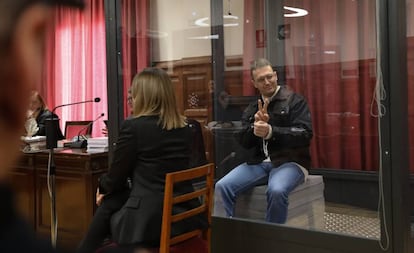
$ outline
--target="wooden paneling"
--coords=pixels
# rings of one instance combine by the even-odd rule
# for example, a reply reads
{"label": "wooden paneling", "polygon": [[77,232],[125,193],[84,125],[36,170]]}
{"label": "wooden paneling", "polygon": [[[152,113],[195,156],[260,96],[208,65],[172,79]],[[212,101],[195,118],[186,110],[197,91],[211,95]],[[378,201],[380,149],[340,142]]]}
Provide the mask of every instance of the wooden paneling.
{"label": "wooden paneling", "polygon": [[[58,246],[72,250],[76,248],[89,226],[96,208],[95,201],[95,193],[98,182],[98,177],[107,171],[108,167],[108,158],[107,153],[101,153],[89,154],[79,149],[77,150],[61,150],[55,152],[56,174],[55,178],[56,192],[56,208],[58,224],[57,242]],[[24,154],[21,159],[16,169],[12,171],[12,180],[13,186],[18,193],[17,197],[18,207],[33,225],[36,232],[40,235],[46,237],[50,237],[51,211],[50,207],[51,203],[49,195],[47,173],[48,175],[48,152],[42,152],[34,154]]]}
{"label": "wooden paneling", "polygon": [[11,173],[12,175],[10,178],[17,199],[16,203],[19,211],[23,216],[25,218],[34,226],[35,222],[35,192],[31,189],[34,189],[35,180],[34,173],[34,155],[30,154],[25,155],[27,156],[22,157],[17,166]]}
{"label": "wooden paneling", "polygon": [[210,94],[208,92],[207,85],[209,81],[207,73],[203,72],[192,72],[188,73],[184,73],[182,78],[184,93],[185,98],[183,96],[185,107],[184,105],[185,110],[190,109],[197,109],[201,108],[206,109],[210,106],[211,100],[209,97]]}
{"label": "wooden paneling", "polygon": [[[211,57],[203,56],[165,62],[159,62],[154,65],[165,70],[169,73],[173,83],[177,100],[177,105],[183,115],[199,121],[203,129],[203,134],[207,158],[210,162],[214,162],[214,146],[212,133],[205,127],[207,123],[213,120],[213,97],[214,83],[212,79],[212,66]],[[228,101],[229,105],[240,107],[240,112],[252,99],[243,97],[243,65],[242,56],[226,59],[224,78],[224,89],[228,97]]]}
{"label": "wooden paneling", "polygon": [[180,77],[178,76],[173,75],[171,76],[170,76],[174,87],[177,105],[180,111],[182,112],[184,109],[184,104],[182,83]]}
{"label": "wooden paneling", "polygon": [[[59,172],[56,176],[56,209],[58,221],[58,240],[65,240],[65,244],[71,241],[75,241],[79,242],[85,230],[85,224],[89,223],[91,219],[91,215],[85,210],[89,209],[84,201],[79,201],[80,196],[86,196],[86,193],[83,179],[76,174],[72,174],[63,172]],[[51,220],[50,201],[47,183],[47,171],[39,171],[36,177],[37,181],[37,187],[36,191],[37,199],[37,204],[36,209],[38,216],[36,227],[36,230],[40,233],[46,235],[50,234],[50,224]]]}
{"label": "wooden paneling", "polygon": [[205,127],[208,122],[212,120],[212,113],[211,84],[211,57],[196,57],[194,58],[189,58],[168,62],[160,62],[156,64],[156,66],[167,70],[172,80],[174,87],[177,100],[177,105],[181,113],[187,117],[197,120],[200,123],[203,130],[203,135],[207,158],[210,162],[214,162],[212,154],[213,153],[212,138],[211,134]]}
{"label": "wooden paneling", "polygon": [[242,86],[243,84],[243,72],[240,70],[230,70],[225,72],[225,77],[224,75],[225,81],[225,91],[233,96],[242,96],[243,90]]}

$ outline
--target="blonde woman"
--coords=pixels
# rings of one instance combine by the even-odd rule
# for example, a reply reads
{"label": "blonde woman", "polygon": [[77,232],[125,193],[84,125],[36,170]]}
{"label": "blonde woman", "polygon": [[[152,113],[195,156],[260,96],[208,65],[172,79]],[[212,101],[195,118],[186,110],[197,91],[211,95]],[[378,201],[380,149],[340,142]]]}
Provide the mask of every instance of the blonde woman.
{"label": "blonde woman", "polygon": [[[97,202],[98,208],[88,232],[77,252],[92,252],[99,247],[105,238],[111,233],[111,239],[121,246],[134,247],[142,245],[152,247],[158,247],[160,238],[165,177],[166,173],[186,169],[189,163],[191,136],[191,130],[187,125],[185,119],[178,111],[172,83],[167,73],[163,70],[155,68],[149,68],[136,75],[132,82],[133,117],[126,119],[122,124],[113,159],[109,172],[100,178],[97,193]],[[172,232],[179,234],[193,227],[201,227],[206,224],[204,220],[200,219],[174,225]],[[192,186],[189,182],[174,190],[178,192],[187,192],[192,190]],[[198,200],[178,206],[179,210],[186,210],[190,206],[199,205]],[[126,184],[129,176],[132,180],[131,185]]]}

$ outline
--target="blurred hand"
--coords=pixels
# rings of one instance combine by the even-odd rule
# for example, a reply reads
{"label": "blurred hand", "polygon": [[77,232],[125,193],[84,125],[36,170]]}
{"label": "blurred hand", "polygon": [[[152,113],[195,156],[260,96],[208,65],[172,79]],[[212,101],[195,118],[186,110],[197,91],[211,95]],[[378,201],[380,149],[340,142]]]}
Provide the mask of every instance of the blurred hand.
{"label": "blurred hand", "polygon": [[35,119],[36,118],[28,118],[25,123],[26,136],[31,137],[38,132],[39,128],[37,123]]}
{"label": "blurred hand", "polygon": [[105,195],[104,194],[100,194],[99,192],[99,188],[98,186],[96,193],[96,205],[99,206],[100,206],[102,202]]}
{"label": "blurred hand", "polygon": [[269,131],[269,124],[267,122],[261,121],[258,121],[254,122],[254,131],[253,131],[255,135],[259,137],[264,138],[268,135]]}
{"label": "blurred hand", "polygon": [[104,136],[108,136],[108,129],[107,128],[103,128],[102,130],[101,128],[102,133]]}
{"label": "blurred hand", "polygon": [[28,110],[26,114],[26,118],[29,119],[27,118],[32,118],[33,116],[34,111],[30,110]]}

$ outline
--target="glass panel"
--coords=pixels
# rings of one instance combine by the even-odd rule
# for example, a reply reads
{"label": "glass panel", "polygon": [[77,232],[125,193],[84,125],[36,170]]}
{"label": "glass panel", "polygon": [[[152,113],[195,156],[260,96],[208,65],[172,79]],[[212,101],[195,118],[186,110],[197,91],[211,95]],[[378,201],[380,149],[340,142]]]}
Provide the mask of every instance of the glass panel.
{"label": "glass panel", "polygon": [[[378,116],[381,112],[376,103],[381,86],[377,86],[376,61],[376,47],[375,0],[356,1],[352,0],[310,0],[270,1],[228,0],[222,1],[223,13],[223,38],[219,34],[211,34],[210,0],[122,0],[122,23],[123,67],[125,94],[125,100],[132,76],[146,66],[157,66],[167,70],[174,83],[179,107],[183,114],[200,122],[203,130],[204,145],[208,161],[216,163],[216,178],[221,179],[255,153],[242,147],[234,134],[243,129],[241,118],[249,103],[257,101],[259,94],[257,87],[265,87],[275,79],[285,92],[286,86],[299,95],[283,104],[269,104],[270,120],[273,125],[271,139],[263,142],[262,138],[250,136],[259,144],[258,148],[260,155],[266,148],[274,161],[291,161],[306,166],[307,133],[310,129],[306,111],[307,106],[311,116],[313,136],[310,142],[311,168],[308,180],[294,189],[289,196],[287,225],[308,229],[314,229],[374,239],[380,238],[380,222],[377,216],[379,159],[378,154]],[[238,209],[233,216],[265,221],[266,205],[265,189],[253,196],[256,202],[249,202],[249,198],[241,196],[237,199]],[[253,81],[250,71],[250,62],[260,57],[267,57],[272,63],[275,74],[271,71],[263,76],[256,76],[258,71],[253,72]],[[223,75],[223,80],[213,80],[213,69]],[[224,210],[216,208],[214,215],[228,215]],[[211,51],[218,45],[222,45],[224,50]],[[220,67],[223,60],[223,69],[214,69],[216,62]],[[262,179],[267,182],[267,174]]]}
{"label": "glass panel", "polygon": [[[413,129],[414,125],[414,74],[411,70],[413,69],[414,65],[414,0],[407,0],[406,2],[407,29],[407,64],[408,74],[407,78],[408,84],[408,117],[409,129]],[[410,165],[409,190],[410,192],[408,196],[413,196],[414,188],[414,138],[414,134],[409,130],[409,155],[410,159],[409,164]],[[411,244],[414,249],[414,201],[411,197],[410,220],[410,228]]]}
{"label": "glass panel", "polygon": [[[219,92],[215,106],[222,111],[222,116],[209,123],[210,132],[214,135],[215,147],[215,160],[217,168],[216,175],[218,179],[224,176],[240,162],[239,146],[233,136],[240,128],[240,120],[243,112],[246,107],[252,100],[256,100],[257,92],[251,83],[250,68],[250,62],[257,57],[263,57],[265,50],[264,15],[264,0],[254,1],[231,0],[233,1],[223,1],[224,64],[224,70],[223,90]],[[257,39],[260,45],[256,45]],[[219,57],[217,54],[213,57]]]}
{"label": "glass panel", "polygon": [[[208,161],[213,159],[212,139],[205,127],[212,118],[212,104],[211,95],[213,88],[211,62],[210,10],[210,0],[204,0],[195,1],[189,0],[177,0],[173,1],[167,0],[121,0],[122,38],[122,69],[124,84],[124,96],[126,100],[133,76],[145,67],[154,66],[167,70],[173,82],[178,103],[178,107],[185,116],[196,120],[200,123],[203,134],[203,140]],[[125,105],[126,117],[130,114],[131,109]]]}
{"label": "glass panel", "polygon": [[[380,238],[380,222],[378,218],[378,185],[377,180],[379,167],[378,148],[378,110],[376,101],[378,92],[376,69],[376,28],[375,19],[376,1],[334,1],[253,1],[233,0],[223,2],[224,18],[225,72],[225,90],[218,100],[226,112],[225,120],[216,122],[213,130],[216,146],[216,161],[218,168],[218,176],[224,176],[230,171],[243,171],[243,167],[231,170],[255,151],[245,151],[233,134],[242,128],[241,116],[243,111],[251,101],[257,101],[259,82],[253,82],[250,73],[251,60],[265,56],[270,60],[277,75],[277,83],[283,87],[287,87],[304,97],[310,110],[313,128],[313,137],[309,148],[312,160],[309,179],[290,193],[286,224],[296,227],[321,230],[376,239]],[[273,110],[270,119],[273,125],[272,137],[268,142],[257,141],[259,153],[264,153],[267,144],[268,152],[275,154],[274,160],[283,159],[306,163],[306,159],[296,158],[295,151],[306,146],[306,142],[290,137],[307,128],[304,117],[298,122],[293,119],[305,110],[297,105],[302,100],[298,99],[294,102],[286,102],[290,112],[287,120],[277,113],[283,113],[277,102],[270,103],[269,109]],[[283,213],[274,218],[266,215],[266,195],[256,187],[254,193],[240,193],[236,188],[226,193],[238,194],[234,216],[272,221],[283,220]],[[216,208],[216,215],[230,215],[222,208]],[[228,176],[217,184],[229,185]],[[261,83],[270,85],[272,79],[268,78]],[[251,124],[254,120],[254,113],[249,115]],[[216,205],[222,205],[227,200],[219,200]],[[226,26],[226,21],[238,24]],[[291,139],[283,144],[285,138]],[[267,175],[264,180],[267,185]]]}

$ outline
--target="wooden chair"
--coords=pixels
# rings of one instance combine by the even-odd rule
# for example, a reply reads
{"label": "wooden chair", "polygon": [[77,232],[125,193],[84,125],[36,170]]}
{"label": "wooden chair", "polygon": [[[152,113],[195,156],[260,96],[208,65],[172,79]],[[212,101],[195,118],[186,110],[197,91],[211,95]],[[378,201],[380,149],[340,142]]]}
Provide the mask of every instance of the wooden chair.
{"label": "wooden chair", "polygon": [[67,139],[71,139],[76,136],[81,135],[89,135],[89,137],[92,133],[92,121],[67,121],[65,125],[65,138]]}
{"label": "wooden chair", "polygon": [[[210,163],[205,165],[181,171],[169,173],[166,176],[163,216],[161,234],[159,253],[193,252],[202,253],[210,253],[210,246],[211,230],[210,228],[214,185],[213,187],[214,177],[214,164]],[[174,237],[170,237],[172,223],[200,214],[203,213],[207,216],[209,227],[205,230],[197,229]],[[194,192],[181,195],[173,196],[173,190],[174,184],[185,181],[197,179],[199,178],[204,178],[206,183],[201,186],[196,188]],[[172,213],[172,208],[174,204],[184,202],[198,197],[202,203],[200,206],[182,213],[174,215]]]}
{"label": "wooden chair", "polygon": [[[160,253],[210,253],[210,248],[211,228],[210,230],[214,185],[214,166],[213,162],[202,166],[180,171],[168,173],[166,175],[166,179],[164,195],[164,202],[160,244],[160,248],[151,248],[141,249],[141,252]],[[171,228],[173,223],[202,213],[207,216],[208,226],[205,230],[198,229],[170,238]],[[173,190],[174,184],[181,182],[190,180],[194,182],[197,178],[197,185],[195,191],[180,195],[173,195]],[[197,207],[178,214],[172,215],[172,209],[174,204],[188,201],[195,198],[199,198],[202,204]],[[112,252],[109,250],[115,250],[119,247],[115,242],[111,242],[94,252],[97,253]]]}

